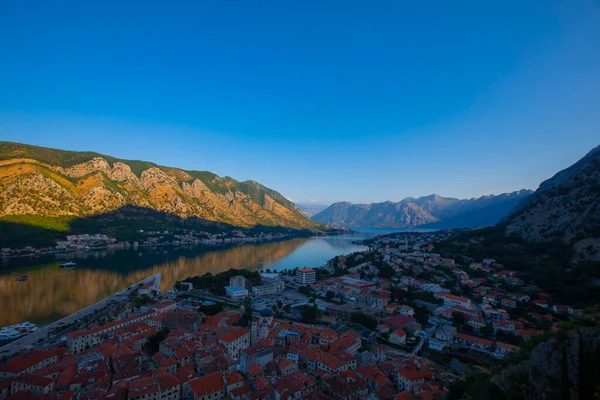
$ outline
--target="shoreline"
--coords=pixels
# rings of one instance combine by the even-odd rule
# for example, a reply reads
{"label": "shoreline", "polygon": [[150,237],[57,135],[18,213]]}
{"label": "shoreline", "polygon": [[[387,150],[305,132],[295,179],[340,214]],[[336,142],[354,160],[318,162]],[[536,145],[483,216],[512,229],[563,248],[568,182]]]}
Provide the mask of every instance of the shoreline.
{"label": "shoreline", "polygon": [[198,243],[191,243],[175,244],[170,242],[132,245],[127,242],[122,242],[128,244],[121,246],[105,246],[91,247],[83,249],[67,249],[42,251],[26,254],[18,254],[6,256],[4,255],[0,256],[0,261],[18,258],[34,258],[40,256],[45,256],[55,254],[64,254],[102,250],[127,250],[139,248],[148,248],[164,246],[181,247],[188,247],[190,248],[203,246],[208,247],[214,247],[232,245],[242,245],[256,243],[271,242],[301,238],[336,236],[358,232],[354,231],[343,231],[337,230],[334,232],[313,232],[309,235],[305,234],[286,234],[286,236],[273,238],[242,238],[234,240],[230,239],[222,239],[206,241],[202,241]]}

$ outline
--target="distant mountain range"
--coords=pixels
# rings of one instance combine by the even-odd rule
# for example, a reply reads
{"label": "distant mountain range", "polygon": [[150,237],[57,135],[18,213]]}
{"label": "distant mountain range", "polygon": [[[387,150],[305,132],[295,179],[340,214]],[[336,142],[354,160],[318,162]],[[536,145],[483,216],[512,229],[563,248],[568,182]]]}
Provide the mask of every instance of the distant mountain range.
{"label": "distant mountain range", "polygon": [[330,206],[325,204],[307,203],[296,203],[296,204],[300,210],[308,216],[311,217],[317,214],[326,209],[326,208]]}
{"label": "distant mountain range", "polygon": [[142,161],[124,160],[96,153],[67,151],[9,142],[0,142],[0,220],[19,223],[35,224],[46,227],[56,226],[56,221],[64,222],[76,218],[93,216],[132,206],[142,207],[186,219],[192,218],[235,226],[248,227],[259,225],[304,229],[322,229],[322,225],[309,219],[295,204],[276,191],[251,180],[241,182],[206,171],[189,171]]}
{"label": "distant mountain range", "polygon": [[314,221],[335,226],[348,228],[367,227],[390,228],[467,228],[487,226],[496,224],[521,202],[531,194],[531,190],[521,190],[515,192],[469,199],[460,199],[443,197],[436,194],[417,198],[406,198],[398,202],[389,202],[366,204],[354,204],[347,202],[339,202],[333,204],[321,212],[312,216]]}

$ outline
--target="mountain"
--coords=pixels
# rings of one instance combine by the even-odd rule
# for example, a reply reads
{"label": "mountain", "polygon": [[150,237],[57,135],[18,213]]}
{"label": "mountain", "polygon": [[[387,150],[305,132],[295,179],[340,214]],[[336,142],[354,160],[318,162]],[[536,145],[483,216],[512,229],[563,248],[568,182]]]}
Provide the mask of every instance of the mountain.
{"label": "mountain", "polygon": [[311,217],[319,213],[324,210],[329,206],[324,204],[310,203],[296,203],[296,204],[301,211],[309,217]]}
{"label": "mountain", "polygon": [[311,229],[322,229],[321,225],[311,220],[292,202],[276,191],[251,180],[241,182],[206,171],[191,171],[157,165],[152,162],[124,160],[91,152],[66,151],[10,142],[0,142],[0,220],[42,225],[51,225],[61,221],[110,213],[116,210],[133,206],[150,209],[187,219],[193,218],[242,227],[249,227],[259,225]]}
{"label": "mountain", "polygon": [[435,249],[445,257],[451,257],[461,260],[465,257],[476,260],[491,257],[508,269],[518,271],[520,278],[539,287],[552,295],[556,303],[584,306],[600,302],[600,222],[600,146],[592,150],[576,163],[543,182],[535,192],[524,200],[501,221],[493,227],[460,232],[437,244]]}
{"label": "mountain", "polygon": [[[529,241],[536,242],[545,242],[555,239],[571,244],[579,251],[589,247],[590,252],[600,245],[600,145],[592,150],[580,160],[568,168],[559,172],[551,178],[543,182],[536,191],[519,206],[517,210],[507,217],[506,224],[506,233],[518,235]],[[595,257],[600,259],[597,252]]]}
{"label": "mountain", "polygon": [[533,192],[527,190],[522,190],[515,192],[463,200],[443,197],[435,194],[418,198],[406,198],[397,203],[389,202],[366,204],[354,204],[347,202],[337,202],[311,218],[316,221],[336,226],[346,227],[413,228],[417,227],[428,228],[462,228],[486,226],[495,224],[503,218],[525,198]]}

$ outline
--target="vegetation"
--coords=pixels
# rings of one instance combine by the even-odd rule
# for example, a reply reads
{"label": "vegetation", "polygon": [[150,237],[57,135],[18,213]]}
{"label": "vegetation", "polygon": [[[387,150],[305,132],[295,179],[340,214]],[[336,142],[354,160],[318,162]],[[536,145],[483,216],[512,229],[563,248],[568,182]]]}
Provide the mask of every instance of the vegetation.
{"label": "vegetation", "polygon": [[302,317],[304,321],[312,321],[317,320],[319,316],[319,312],[318,307],[315,303],[311,305],[304,305],[302,309]]}
{"label": "vegetation", "polygon": [[145,347],[146,350],[152,354],[154,354],[158,352],[160,343],[164,340],[169,333],[169,328],[165,327],[155,334],[150,336],[147,341]]}
{"label": "vegetation", "polygon": [[377,320],[373,317],[364,313],[360,312],[355,312],[351,314],[351,320],[352,322],[357,323],[371,330],[375,330],[377,327]]}
{"label": "vegetation", "polygon": [[210,304],[206,305],[204,304],[198,307],[198,311],[204,313],[205,315],[212,316],[217,314],[223,310],[223,306],[224,306],[222,302],[217,302],[214,304]]}
{"label": "vegetation", "polygon": [[225,286],[228,286],[231,278],[235,276],[241,275],[252,283],[252,285],[259,285],[261,281],[259,272],[242,269],[228,269],[230,270],[214,275],[207,273],[202,276],[191,277],[186,279],[185,282],[191,282],[195,289],[208,290],[213,293],[221,296],[225,295]]}
{"label": "vegetation", "polygon": [[571,248],[561,241],[538,243],[529,242],[517,236],[505,236],[504,226],[500,225],[495,227],[463,232],[437,244],[436,248],[443,256],[461,259],[463,255],[476,260],[487,258],[492,258],[503,265],[508,269],[518,271],[521,278],[527,282],[531,282],[554,295],[558,302],[577,306],[600,303],[600,292],[597,288],[595,281],[600,278],[600,263],[588,262],[570,266],[573,254]]}

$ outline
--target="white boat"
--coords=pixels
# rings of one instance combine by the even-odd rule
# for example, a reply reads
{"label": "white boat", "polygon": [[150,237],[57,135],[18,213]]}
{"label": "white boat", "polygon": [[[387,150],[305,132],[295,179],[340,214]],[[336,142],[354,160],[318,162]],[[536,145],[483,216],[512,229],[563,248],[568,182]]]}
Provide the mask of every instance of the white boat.
{"label": "white boat", "polygon": [[72,269],[76,267],[78,265],[74,262],[71,261],[61,264],[60,265],[61,268],[70,269]]}
{"label": "white boat", "polygon": [[11,326],[5,327],[0,329],[0,343],[7,343],[15,340],[25,335],[33,332],[37,330],[37,326],[35,324],[28,322],[22,323]]}

